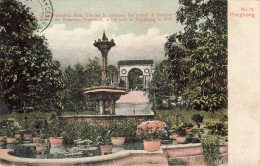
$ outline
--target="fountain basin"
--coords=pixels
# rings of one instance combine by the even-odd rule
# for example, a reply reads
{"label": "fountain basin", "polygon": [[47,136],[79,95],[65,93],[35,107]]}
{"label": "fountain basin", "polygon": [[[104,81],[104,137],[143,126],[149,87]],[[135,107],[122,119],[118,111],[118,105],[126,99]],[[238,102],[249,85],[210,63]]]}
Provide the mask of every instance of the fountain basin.
{"label": "fountain basin", "polygon": [[85,92],[83,93],[89,96],[91,100],[97,101],[97,111],[102,115],[115,115],[115,102],[119,99],[121,95],[126,93],[126,91],[122,87],[104,86],[97,86],[95,87],[87,88]]}

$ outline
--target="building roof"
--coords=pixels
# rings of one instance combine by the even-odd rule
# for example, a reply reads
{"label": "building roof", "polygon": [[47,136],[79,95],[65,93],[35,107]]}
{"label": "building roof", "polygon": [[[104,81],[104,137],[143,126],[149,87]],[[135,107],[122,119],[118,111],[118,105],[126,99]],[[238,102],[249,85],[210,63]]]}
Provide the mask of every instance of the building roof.
{"label": "building roof", "polygon": [[117,64],[120,65],[140,65],[153,64],[153,60],[124,60],[122,61],[118,61]]}

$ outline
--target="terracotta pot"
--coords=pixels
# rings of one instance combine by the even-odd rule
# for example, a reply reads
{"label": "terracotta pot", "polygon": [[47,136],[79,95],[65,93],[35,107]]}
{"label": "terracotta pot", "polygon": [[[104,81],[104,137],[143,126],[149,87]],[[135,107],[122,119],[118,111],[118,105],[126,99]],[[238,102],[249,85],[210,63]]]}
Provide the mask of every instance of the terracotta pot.
{"label": "terracotta pot", "polygon": [[46,152],[47,150],[47,145],[37,145],[36,147],[36,151],[39,152]]}
{"label": "terracotta pot", "polygon": [[173,139],[176,140],[176,138],[178,135],[179,134],[173,133],[172,136]]}
{"label": "terracotta pot", "polygon": [[41,139],[40,137],[33,137],[33,143],[39,143]]}
{"label": "terracotta pot", "polygon": [[176,141],[178,144],[182,144],[186,143],[186,137],[182,137],[178,136],[176,139]]}
{"label": "terracotta pot", "polygon": [[5,141],[3,140],[7,137],[5,136],[0,136],[0,141]]}
{"label": "terracotta pot", "polygon": [[112,145],[101,145],[100,148],[101,152],[104,153],[112,153]]}
{"label": "terracotta pot", "polygon": [[187,130],[187,134],[192,134],[192,128],[190,129],[185,129]]}
{"label": "terracotta pot", "polygon": [[123,146],[125,141],[125,137],[111,137],[111,141],[114,147],[115,146]]}
{"label": "terracotta pot", "polygon": [[160,150],[160,146],[161,140],[143,140],[144,146],[144,150],[151,152],[157,151]]}
{"label": "terracotta pot", "polygon": [[30,134],[24,133],[23,138],[25,141],[32,141],[33,139],[32,134]]}
{"label": "terracotta pot", "polygon": [[63,137],[49,137],[49,139],[52,147],[53,146],[61,146],[63,141]]}
{"label": "terracotta pot", "polygon": [[15,144],[16,142],[16,138],[15,137],[13,138],[8,137],[6,138],[7,144]]}

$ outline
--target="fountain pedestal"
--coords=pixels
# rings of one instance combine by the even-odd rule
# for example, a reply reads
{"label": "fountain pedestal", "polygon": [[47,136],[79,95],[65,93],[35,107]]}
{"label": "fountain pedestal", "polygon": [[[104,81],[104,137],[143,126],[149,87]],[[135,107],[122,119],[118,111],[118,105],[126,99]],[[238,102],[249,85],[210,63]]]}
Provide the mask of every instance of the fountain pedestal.
{"label": "fountain pedestal", "polygon": [[99,112],[100,115],[115,115],[115,102],[119,99],[121,95],[126,93],[125,89],[121,87],[102,86],[97,86],[99,87],[93,87],[86,89],[86,91],[84,93],[89,95],[90,96],[92,100],[97,101],[97,108]]}
{"label": "fountain pedestal", "polygon": [[119,99],[121,95],[126,93],[125,89],[121,87],[109,86],[109,80],[107,76],[107,65],[108,53],[109,51],[115,44],[113,40],[109,41],[104,32],[103,34],[102,41],[100,38],[99,40],[94,42],[94,46],[98,48],[102,55],[102,79],[101,86],[92,87],[87,89],[84,93],[85,94],[89,95],[91,99],[97,101],[97,108],[100,115],[115,115],[115,102]]}

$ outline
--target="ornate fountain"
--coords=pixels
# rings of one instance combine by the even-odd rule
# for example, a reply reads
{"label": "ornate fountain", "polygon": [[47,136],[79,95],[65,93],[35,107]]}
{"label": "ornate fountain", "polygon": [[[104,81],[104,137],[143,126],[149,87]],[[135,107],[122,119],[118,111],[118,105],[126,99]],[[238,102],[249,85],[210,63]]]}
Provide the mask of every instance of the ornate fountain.
{"label": "ornate fountain", "polygon": [[102,40],[100,39],[99,38],[97,42],[96,39],[93,45],[98,48],[102,55],[102,79],[101,86],[97,86],[89,88],[88,87],[84,93],[84,94],[89,95],[92,100],[97,101],[97,108],[100,115],[115,115],[115,102],[119,99],[121,95],[126,93],[125,88],[121,87],[113,86],[109,86],[109,82],[107,67],[108,53],[113,46],[115,46],[115,44],[113,40],[109,41],[105,34],[104,30]]}

